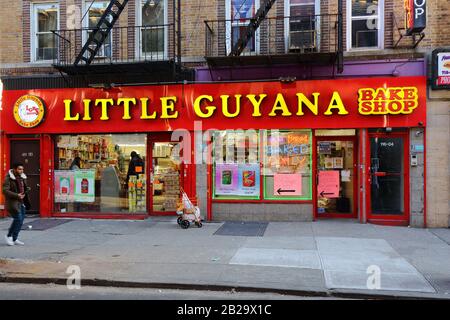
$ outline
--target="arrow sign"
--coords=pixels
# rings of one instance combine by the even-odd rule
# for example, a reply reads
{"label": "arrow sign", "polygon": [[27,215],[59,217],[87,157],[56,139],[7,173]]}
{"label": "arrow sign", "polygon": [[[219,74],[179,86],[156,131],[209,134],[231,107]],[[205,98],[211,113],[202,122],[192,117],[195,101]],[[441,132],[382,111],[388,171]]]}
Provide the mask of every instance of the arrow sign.
{"label": "arrow sign", "polygon": [[298,190],[284,190],[280,188],[277,190],[278,195],[279,194],[280,194],[284,192],[286,193],[287,192],[293,193],[297,191]]}
{"label": "arrow sign", "polygon": [[302,195],[302,178],[301,174],[286,174],[275,174],[274,179],[273,194],[277,196],[282,196],[286,195],[291,196],[298,196]]}
{"label": "arrow sign", "polygon": [[319,176],[317,190],[318,194],[322,197],[333,198],[339,198],[340,180],[340,172],[336,170],[328,170],[326,171],[319,171]]}

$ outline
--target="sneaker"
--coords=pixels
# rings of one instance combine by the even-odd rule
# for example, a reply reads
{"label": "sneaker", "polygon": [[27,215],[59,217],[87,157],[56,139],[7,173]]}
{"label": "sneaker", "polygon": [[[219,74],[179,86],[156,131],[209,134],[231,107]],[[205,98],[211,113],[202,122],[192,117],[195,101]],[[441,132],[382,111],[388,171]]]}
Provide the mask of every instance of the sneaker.
{"label": "sneaker", "polygon": [[14,241],[14,244],[17,245],[25,245],[25,243],[17,239],[17,240]]}
{"label": "sneaker", "polygon": [[13,246],[14,244],[12,237],[5,236],[6,243],[10,246]]}

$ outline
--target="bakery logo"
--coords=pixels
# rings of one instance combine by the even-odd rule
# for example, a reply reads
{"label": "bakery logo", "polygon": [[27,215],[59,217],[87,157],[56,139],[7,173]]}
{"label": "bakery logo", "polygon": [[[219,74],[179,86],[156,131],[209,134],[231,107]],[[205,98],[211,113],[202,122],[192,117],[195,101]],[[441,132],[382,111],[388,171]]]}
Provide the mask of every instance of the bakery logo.
{"label": "bakery logo", "polygon": [[19,98],[14,105],[14,117],[17,123],[21,126],[27,128],[32,128],[37,126],[43,121],[45,113],[45,109],[43,101],[38,97],[30,95],[26,95]]}

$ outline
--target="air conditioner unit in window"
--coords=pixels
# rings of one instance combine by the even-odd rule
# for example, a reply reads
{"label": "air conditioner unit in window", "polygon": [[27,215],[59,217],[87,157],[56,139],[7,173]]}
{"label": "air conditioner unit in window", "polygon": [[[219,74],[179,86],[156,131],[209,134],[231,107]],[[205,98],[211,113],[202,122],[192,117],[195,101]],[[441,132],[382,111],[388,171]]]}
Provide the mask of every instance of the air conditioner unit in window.
{"label": "air conditioner unit in window", "polygon": [[57,48],[51,47],[45,47],[43,48],[38,48],[37,51],[37,60],[51,60],[55,59],[57,52]]}
{"label": "air conditioner unit in window", "polygon": [[316,31],[314,30],[302,30],[298,31],[290,31],[289,42],[289,51],[301,51],[299,52],[310,51],[316,49]]}

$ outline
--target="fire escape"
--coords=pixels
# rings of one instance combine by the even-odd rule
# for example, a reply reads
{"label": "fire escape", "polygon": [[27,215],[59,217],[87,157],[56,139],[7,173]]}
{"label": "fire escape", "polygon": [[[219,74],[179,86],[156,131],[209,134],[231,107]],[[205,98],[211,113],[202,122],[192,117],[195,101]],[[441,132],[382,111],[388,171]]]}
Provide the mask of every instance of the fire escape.
{"label": "fire escape", "polygon": [[[57,53],[53,65],[61,74],[75,77],[106,79],[105,82],[123,83],[164,82],[174,82],[193,79],[193,71],[183,67],[181,63],[181,46],[180,42],[181,32],[181,0],[172,0],[172,17],[168,17],[169,23],[156,25],[144,24],[140,26],[119,24],[118,22],[129,1],[125,0],[111,0],[102,12],[94,27],[53,31],[57,48]],[[147,0],[142,9],[145,10],[163,4],[162,0]]]}
{"label": "fire escape", "polygon": [[309,68],[314,65],[325,65],[332,66],[332,72],[343,73],[343,0],[338,0],[338,12],[334,14],[309,14],[301,16],[269,16],[270,10],[275,7],[276,0],[261,0],[261,6],[251,18],[241,18],[240,9],[237,10],[239,18],[231,17],[231,19],[213,20],[204,21],[205,25],[205,57],[212,77],[212,71],[221,68],[233,69],[248,66],[258,66],[271,67],[285,65],[302,65]]}

